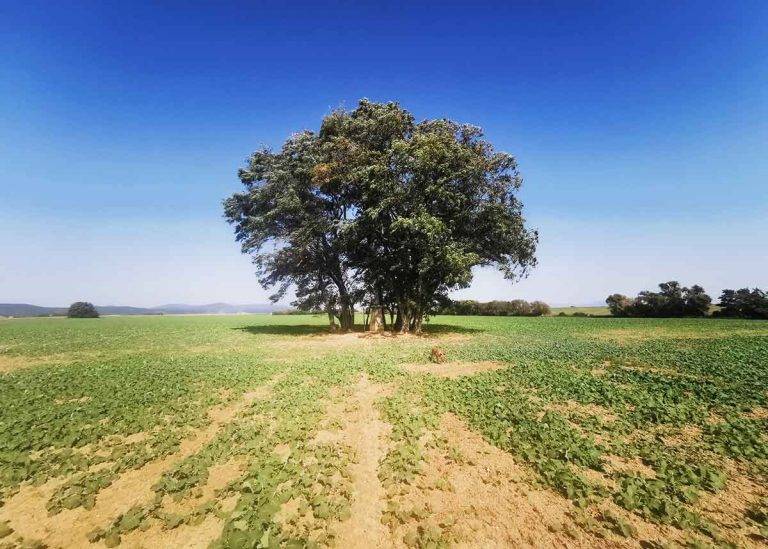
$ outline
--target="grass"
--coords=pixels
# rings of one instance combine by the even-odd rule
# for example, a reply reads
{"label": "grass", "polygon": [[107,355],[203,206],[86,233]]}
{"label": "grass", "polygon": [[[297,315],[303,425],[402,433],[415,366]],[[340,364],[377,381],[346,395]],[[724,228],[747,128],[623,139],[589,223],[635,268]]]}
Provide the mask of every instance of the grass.
{"label": "grass", "polygon": [[[322,316],[251,316],[113,317],[90,320],[44,319],[0,320],[0,447],[0,546],[47,544],[248,547],[280,545],[352,545],[375,530],[379,545],[426,547],[456,543],[579,546],[656,544],[761,546],[768,538],[768,322],[708,319],[669,319],[438,317],[429,322],[424,337],[369,337],[365,334],[327,335]],[[443,350],[449,363],[433,366],[434,373],[415,373],[402,365],[427,364],[434,346]],[[510,514],[496,518],[493,529],[482,524],[506,504]],[[467,375],[442,377],[441,367]],[[375,422],[376,436],[361,436]],[[361,466],[375,456],[373,472]],[[481,372],[490,361],[500,367]]]}

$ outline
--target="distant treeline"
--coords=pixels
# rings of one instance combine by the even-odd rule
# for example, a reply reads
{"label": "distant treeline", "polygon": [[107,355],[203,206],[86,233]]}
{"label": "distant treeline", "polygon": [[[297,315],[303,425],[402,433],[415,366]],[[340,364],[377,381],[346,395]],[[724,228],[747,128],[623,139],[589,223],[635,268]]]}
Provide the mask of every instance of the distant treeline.
{"label": "distant treeline", "polygon": [[[613,294],[606,298],[606,302],[613,316],[622,317],[654,317],[659,318],[682,317],[702,317],[708,315],[712,302],[711,298],[699,284],[684,288],[676,280],[659,284],[659,292],[642,291],[634,299],[621,294]],[[768,319],[768,295],[758,288],[752,289],[744,288],[736,291],[728,289],[724,290],[720,298],[719,308],[711,316],[756,319]]]}
{"label": "distant treeline", "polygon": [[457,301],[449,300],[438,308],[435,314],[450,315],[493,316],[541,316],[550,314],[550,309],[549,305],[541,301],[528,302],[520,299],[508,301],[500,301],[480,302],[473,300],[459,300]]}
{"label": "distant treeline", "polygon": [[752,319],[768,319],[768,293],[758,288],[751,289],[747,288],[743,288],[738,290],[727,289],[723,291],[720,299],[719,308],[712,316]]}

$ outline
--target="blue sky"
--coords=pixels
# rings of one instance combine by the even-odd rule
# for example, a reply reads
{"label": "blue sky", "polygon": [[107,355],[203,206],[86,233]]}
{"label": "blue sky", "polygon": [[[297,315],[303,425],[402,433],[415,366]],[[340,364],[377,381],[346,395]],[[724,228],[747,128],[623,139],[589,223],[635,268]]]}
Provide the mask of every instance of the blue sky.
{"label": "blue sky", "polygon": [[558,304],[593,304],[615,291],[631,294],[669,279],[702,284],[715,297],[723,287],[768,286],[768,2],[689,2],[371,3],[334,3],[10,2],[0,3],[0,301],[61,305],[83,298],[99,304],[153,305],[170,302],[262,302],[267,298],[221,216],[220,200],[239,188],[236,171],[250,152],[263,145],[277,146],[294,131],[317,128],[323,115],[338,106],[353,107],[358,99],[397,100],[419,118],[445,117],[482,126],[497,148],[516,154],[525,180],[522,196],[530,224],[540,230],[539,266],[526,281],[512,285],[492,271],[478,271],[473,287],[456,295],[481,299],[539,298]]}

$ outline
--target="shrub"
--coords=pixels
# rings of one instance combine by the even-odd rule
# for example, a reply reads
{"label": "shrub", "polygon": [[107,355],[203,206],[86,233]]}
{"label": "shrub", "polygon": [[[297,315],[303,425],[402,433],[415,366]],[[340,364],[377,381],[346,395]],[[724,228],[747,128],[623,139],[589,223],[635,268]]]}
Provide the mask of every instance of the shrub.
{"label": "shrub", "polygon": [[93,304],[89,302],[76,302],[71,304],[68,310],[67,316],[70,318],[99,318],[99,313]]}

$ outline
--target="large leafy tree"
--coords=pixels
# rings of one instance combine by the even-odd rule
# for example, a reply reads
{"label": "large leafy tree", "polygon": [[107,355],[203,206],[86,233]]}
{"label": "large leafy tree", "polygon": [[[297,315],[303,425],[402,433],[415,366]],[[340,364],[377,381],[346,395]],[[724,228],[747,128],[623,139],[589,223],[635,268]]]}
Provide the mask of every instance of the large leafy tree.
{"label": "large leafy tree", "polygon": [[[470,285],[473,266],[496,265],[511,279],[524,275],[535,263],[536,232],[526,229],[517,195],[521,182],[514,157],[494,150],[479,128],[446,120],[432,120],[416,123],[412,115],[395,103],[378,104],[364,100],[352,111],[336,111],[325,118],[318,134],[307,133],[288,141],[279,154],[262,151],[251,158],[248,169],[240,172],[248,191],[226,200],[227,217],[233,222],[245,252],[254,253],[265,285],[280,283],[283,290],[292,282],[300,286],[297,294],[318,296],[329,287],[320,283],[320,278],[332,281],[342,309],[359,299],[363,288],[371,306],[396,314],[395,328],[404,331],[420,331],[423,319],[449,291]],[[307,279],[318,285],[318,290],[307,292]],[[279,243],[272,251],[262,252],[269,242]]]}
{"label": "large leafy tree", "polygon": [[348,202],[340,188],[326,183],[318,174],[320,151],[317,137],[308,131],[289,138],[279,152],[260,150],[251,155],[245,168],[238,172],[246,191],[234,194],[224,202],[225,216],[234,226],[237,240],[241,242],[243,252],[252,255],[260,283],[265,287],[277,287],[272,297],[275,302],[283,296],[291,284],[296,285],[297,305],[315,307],[321,303],[328,311],[332,325],[334,317],[339,318],[342,329],[349,329],[353,326],[355,294],[344,244],[341,234],[348,219]]}

